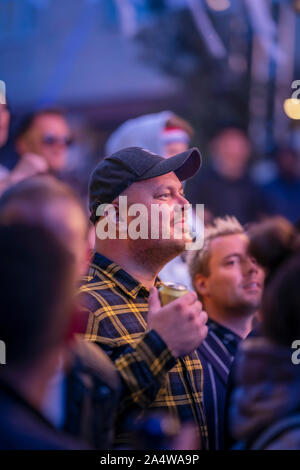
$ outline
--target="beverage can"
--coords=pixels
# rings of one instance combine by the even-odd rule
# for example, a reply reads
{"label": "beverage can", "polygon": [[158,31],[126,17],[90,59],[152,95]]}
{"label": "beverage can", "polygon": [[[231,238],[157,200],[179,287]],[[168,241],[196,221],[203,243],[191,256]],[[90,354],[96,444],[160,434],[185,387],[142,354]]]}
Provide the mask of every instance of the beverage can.
{"label": "beverage can", "polygon": [[171,282],[164,282],[159,289],[160,300],[162,306],[166,305],[189,292],[186,286],[182,284]]}

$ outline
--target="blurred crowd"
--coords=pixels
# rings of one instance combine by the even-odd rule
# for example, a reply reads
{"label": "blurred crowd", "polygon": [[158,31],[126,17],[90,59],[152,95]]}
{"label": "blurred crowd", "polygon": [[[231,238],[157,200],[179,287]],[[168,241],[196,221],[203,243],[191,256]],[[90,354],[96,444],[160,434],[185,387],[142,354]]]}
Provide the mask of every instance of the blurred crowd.
{"label": "blurred crowd", "polygon": [[[223,125],[212,135],[200,169],[200,152],[192,147],[195,131],[189,123],[169,110],[126,121],[113,132],[106,143],[105,158],[99,155],[95,171],[93,162],[73,166],[70,151],[77,143],[64,111],[56,108],[41,109],[26,116],[11,130],[10,108],[3,98],[0,105],[0,308],[0,339],[6,346],[6,361],[0,365],[0,449],[300,449],[300,352],[300,299],[299,292],[300,266],[300,149],[274,145],[274,152],[263,160],[269,165],[252,162],[252,146],[246,131],[236,125]],[[95,212],[95,203],[117,204],[119,194],[125,194],[131,202],[190,203],[188,226],[195,227],[195,204],[204,204],[204,239],[202,248],[188,252],[182,245],[164,240],[98,240],[95,233],[100,218]],[[189,287],[189,293],[165,306],[161,306],[158,292],[161,282],[179,283]]]}

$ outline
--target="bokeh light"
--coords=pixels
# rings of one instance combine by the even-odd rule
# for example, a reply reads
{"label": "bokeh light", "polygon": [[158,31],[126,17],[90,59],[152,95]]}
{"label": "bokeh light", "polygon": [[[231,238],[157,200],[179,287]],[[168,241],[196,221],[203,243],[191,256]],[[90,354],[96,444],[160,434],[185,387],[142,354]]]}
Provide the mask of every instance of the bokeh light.
{"label": "bokeh light", "polygon": [[284,110],[288,117],[295,120],[299,120],[300,118],[300,101],[299,99],[289,98],[284,101]]}

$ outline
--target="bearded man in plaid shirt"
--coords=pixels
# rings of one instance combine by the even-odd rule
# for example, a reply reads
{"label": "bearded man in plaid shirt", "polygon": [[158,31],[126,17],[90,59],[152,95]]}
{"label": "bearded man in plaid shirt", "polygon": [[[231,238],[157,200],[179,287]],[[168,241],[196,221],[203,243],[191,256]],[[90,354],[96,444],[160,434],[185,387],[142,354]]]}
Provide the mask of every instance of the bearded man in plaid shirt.
{"label": "bearded man in plaid shirt", "polygon": [[[186,243],[192,241],[186,226],[183,209],[188,203],[184,196],[181,182],[193,176],[201,166],[201,155],[196,147],[166,159],[138,147],[131,147],[120,151],[103,160],[92,173],[90,184],[90,202],[91,220],[95,225],[97,233],[94,256],[87,276],[80,290],[80,303],[89,312],[86,338],[102,347],[113,361],[121,376],[123,389],[116,422],[116,444],[129,443],[131,429],[125,422],[130,410],[140,414],[149,409],[167,412],[179,426],[184,423],[193,423],[199,438],[199,448],[207,448],[207,431],[203,407],[203,372],[197,349],[207,334],[207,315],[194,292],[190,292],[165,306],[161,306],[157,288],[160,283],[158,275],[163,266],[185,249]],[[168,224],[170,237],[164,238],[161,227],[156,235],[142,236],[131,236],[129,228],[137,212],[129,209],[136,203],[143,204],[148,216],[136,225],[145,223],[147,229],[153,220],[151,210],[153,205],[167,207],[170,217]],[[127,196],[126,230],[120,230],[120,225],[115,224],[117,232],[106,237],[98,233],[105,223],[109,226],[110,209],[115,211],[115,222],[123,220],[120,196]],[[181,209],[181,216],[176,221],[174,205]],[[174,234],[179,227],[184,233],[180,239]]]}

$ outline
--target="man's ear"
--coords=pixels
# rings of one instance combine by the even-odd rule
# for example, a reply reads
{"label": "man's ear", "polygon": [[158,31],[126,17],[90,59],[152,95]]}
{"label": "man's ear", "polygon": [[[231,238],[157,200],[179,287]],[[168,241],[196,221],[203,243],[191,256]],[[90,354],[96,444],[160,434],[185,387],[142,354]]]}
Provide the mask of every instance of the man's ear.
{"label": "man's ear", "polygon": [[194,285],[196,292],[200,294],[202,297],[206,297],[208,294],[208,278],[200,274],[196,274],[194,278]]}
{"label": "man's ear", "polygon": [[118,202],[112,201],[114,202],[109,203],[109,207],[104,209],[103,215],[106,219],[111,216],[111,211],[113,210],[111,206],[113,206],[114,210],[113,212],[116,218],[116,222],[118,222],[119,216],[119,207]]}
{"label": "man's ear", "polygon": [[114,201],[110,204],[114,207],[116,218],[116,222],[119,222],[119,205],[118,201]]}

